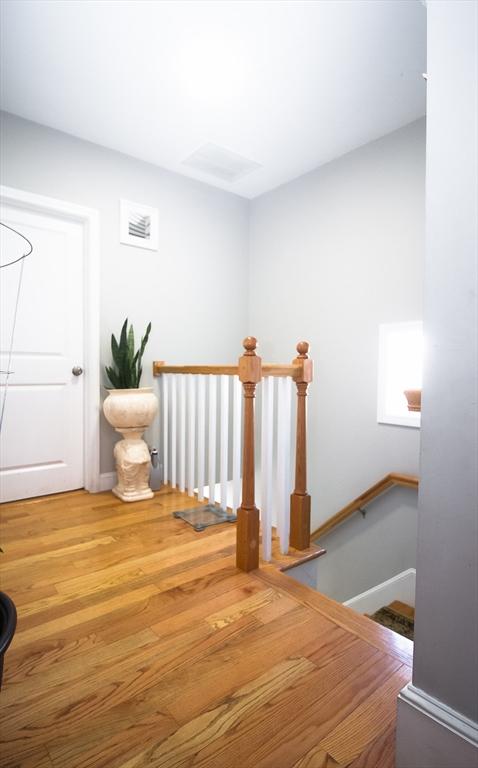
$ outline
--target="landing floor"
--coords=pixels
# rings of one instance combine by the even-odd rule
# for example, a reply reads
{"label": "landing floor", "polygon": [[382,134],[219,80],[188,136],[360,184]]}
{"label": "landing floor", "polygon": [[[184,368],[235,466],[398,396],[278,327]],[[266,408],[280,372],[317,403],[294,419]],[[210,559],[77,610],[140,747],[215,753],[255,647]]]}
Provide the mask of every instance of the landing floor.
{"label": "landing floor", "polygon": [[225,524],[199,533],[171,516],[171,510],[198,503],[166,488],[149,501],[125,506],[109,493],[95,495],[79,492],[3,505],[1,588],[14,598],[20,615],[17,633],[5,659],[4,686],[0,696],[1,729],[0,766],[28,768],[283,768],[393,768],[396,695],[410,677],[412,643],[299,584],[271,564],[247,575],[234,568],[235,525]]}

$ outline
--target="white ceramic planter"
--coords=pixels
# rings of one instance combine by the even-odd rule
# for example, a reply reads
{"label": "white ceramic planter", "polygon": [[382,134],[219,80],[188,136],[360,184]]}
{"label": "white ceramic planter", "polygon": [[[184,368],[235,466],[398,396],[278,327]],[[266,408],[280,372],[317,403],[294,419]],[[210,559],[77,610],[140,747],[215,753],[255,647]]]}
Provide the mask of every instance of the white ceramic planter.
{"label": "white ceramic planter", "polygon": [[104,402],[103,409],[106,419],[124,438],[115,445],[114,453],[118,480],[117,484],[113,489],[113,493],[126,502],[136,501],[152,498],[154,494],[149,485],[150,471],[151,467],[149,450],[142,436],[144,431],[152,422],[158,410],[158,400],[151,387],[137,389],[114,389],[108,390],[108,396]]}

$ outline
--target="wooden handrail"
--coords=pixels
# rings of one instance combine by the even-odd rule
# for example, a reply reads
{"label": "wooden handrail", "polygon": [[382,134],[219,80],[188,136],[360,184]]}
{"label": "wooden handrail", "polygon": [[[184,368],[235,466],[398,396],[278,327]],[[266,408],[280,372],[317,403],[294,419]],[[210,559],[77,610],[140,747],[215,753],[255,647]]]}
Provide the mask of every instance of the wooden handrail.
{"label": "wooden handrail", "polygon": [[[239,367],[237,365],[167,365],[161,361],[153,361],[153,375],[158,376],[165,374],[192,374],[215,375],[238,375]],[[279,377],[288,376],[296,380],[301,375],[302,365],[295,362],[291,364],[265,363],[262,364],[262,377],[273,376]]]}
{"label": "wooden handrail", "polygon": [[419,477],[395,473],[388,474],[330,518],[310,534],[312,542],[328,533],[354,513],[383,493],[396,485],[418,489]]}

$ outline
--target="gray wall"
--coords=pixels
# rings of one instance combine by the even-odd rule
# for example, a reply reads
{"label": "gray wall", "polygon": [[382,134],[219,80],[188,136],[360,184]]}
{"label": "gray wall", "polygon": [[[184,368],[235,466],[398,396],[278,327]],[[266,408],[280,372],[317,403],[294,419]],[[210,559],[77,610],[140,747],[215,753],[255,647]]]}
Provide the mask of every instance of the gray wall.
{"label": "gray wall", "polygon": [[[101,239],[101,361],[110,363],[109,341],[111,332],[118,332],[127,315],[139,334],[152,320],[153,330],[144,360],[143,386],[151,385],[150,363],[154,358],[174,363],[224,363],[234,361],[239,355],[247,324],[248,260],[248,201],[242,198],[70,136],[7,114],[2,114],[2,184],[98,209],[100,213]],[[119,244],[119,203],[120,197],[159,208],[159,252],[154,252]],[[113,470],[112,445],[117,436],[102,416],[101,437],[101,472]]]}
{"label": "gray wall", "polygon": [[309,489],[312,495],[313,528],[390,471],[418,474],[419,429],[376,424],[378,329],[381,322],[420,320],[422,316],[422,288],[424,221],[425,121],[421,120],[361,148],[251,202],[250,248],[251,276],[249,331],[258,337],[263,358],[279,361],[292,359],[298,339],[309,339],[315,364],[315,379],[309,395]]}
{"label": "gray wall", "polygon": [[[423,392],[421,466],[416,595],[416,622],[413,685],[444,703],[456,713],[478,723],[478,434],[477,411],[478,375],[478,168],[477,145],[478,3],[442,0],[428,3],[428,103],[425,304],[426,361]],[[423,727],[423,716],[405,699],[400,698],[397,737],[397,767],[402,768],[465,768],[478,765],[475,729],[475,749],[442,724],[449,718],[448,713]],[[438,725],[443,727],[437,739]]]}
{"label": "gray wall", "polygon": [[415,684],[478,723],[478,423],[477,416],[478,370],[478,269],[478,231],[477,80],[478,4],[455,1],[430,2],[429,14],[428,69],[430,76],[428,95],[429,127],[427,145],[427,237],[425,302],[426,364],[424,382],[421,460],[422,480],[420,491],[417,584],[417,616],[414,677]]}
{"label": "gray wall", "polygon": [[340,602],[348,600],[408,569],[416,567],[417,517],[417,492],[412,489],[396,487],[367,506],[365,518],[357,511],[348,520],[317,542],[327,550],[326,555],[289,571],[288,575],[311,586],[320,592]]}

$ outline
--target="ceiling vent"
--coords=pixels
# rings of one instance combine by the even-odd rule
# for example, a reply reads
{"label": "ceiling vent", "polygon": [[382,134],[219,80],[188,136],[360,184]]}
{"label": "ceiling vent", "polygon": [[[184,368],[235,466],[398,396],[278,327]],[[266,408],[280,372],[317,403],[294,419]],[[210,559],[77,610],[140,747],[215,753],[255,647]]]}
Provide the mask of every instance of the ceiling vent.
{"label": "ceiling vent", "polygon": [[234,182],[251,172],[261,167],[261,165],[226,149],[207,142],[182,162],[186,166],[227,182]]}

